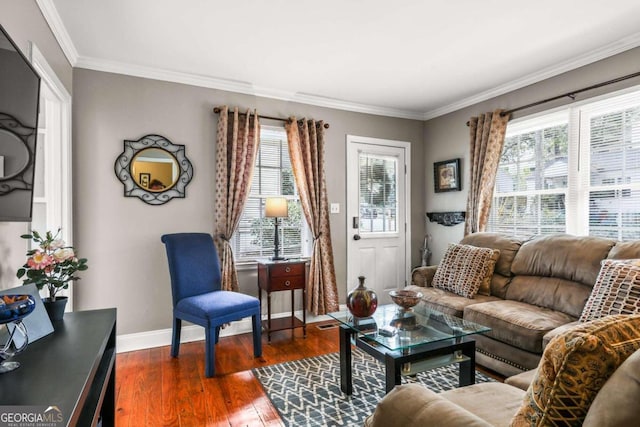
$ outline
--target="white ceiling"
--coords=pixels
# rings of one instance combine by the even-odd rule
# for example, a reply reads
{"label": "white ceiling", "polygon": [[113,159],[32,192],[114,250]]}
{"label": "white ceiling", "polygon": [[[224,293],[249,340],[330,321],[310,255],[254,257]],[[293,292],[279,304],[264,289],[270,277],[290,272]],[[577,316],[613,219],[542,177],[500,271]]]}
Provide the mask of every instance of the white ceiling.
{"label": "white ceiling", "polygon": [[640,0],[540,0],[534,1],[448,0],[269,0],[36,0],[73,66],[168,80],[355,111],[418,119],[431,118],[535,82],[640,45]]}

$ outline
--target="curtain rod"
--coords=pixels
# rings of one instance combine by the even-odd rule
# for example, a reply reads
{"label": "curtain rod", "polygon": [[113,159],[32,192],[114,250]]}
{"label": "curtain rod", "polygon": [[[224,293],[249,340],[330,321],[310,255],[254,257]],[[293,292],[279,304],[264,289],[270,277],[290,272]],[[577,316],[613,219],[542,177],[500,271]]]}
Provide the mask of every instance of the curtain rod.
{"label": "curtain rod", "polygon": [[[288,122],[290,119],[286,118],[272,117],[273,116],[258,115],[259,119],[260,118],[275,120],[284,122]],[[218,114],[222,111],[222,107],[214,107],[213,112],[217,114]],[[330,127],[329,123],[324,123],[324,128],[327,129]],[[239,112],[238,114],[241,115],[246,115],[246,113]]]}
{"label": "curtain rod", "polygon": [[[501,113],[501,116],[509,115],[515,112],[530,108],[560,99],[568,97],[574,100],[576,95],[583,92],[595,89],[640,76],[640,72],[636,72],[631,74],[603,82],[579,89],[556,96],[522,106],[507,110]],[[467,126],[469,126],[469,122],[466,122]]]}

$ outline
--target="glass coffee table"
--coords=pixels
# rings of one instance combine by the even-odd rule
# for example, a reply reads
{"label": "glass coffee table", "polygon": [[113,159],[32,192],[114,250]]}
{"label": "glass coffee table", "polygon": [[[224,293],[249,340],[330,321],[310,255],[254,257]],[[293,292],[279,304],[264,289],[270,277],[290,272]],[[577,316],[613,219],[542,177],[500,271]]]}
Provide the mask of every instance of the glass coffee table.
{"label": "glass coffee table", "polygon": [[363,318],[354,317],[349,311],[329,313],[330,316],[340,322],[340,372],[342,393],[352,394],[352,360],[351,347],[352,341],[360,348],[385,365],[385,380],[387,393],[400,384],[402,375],[414,375],[419,372],[438,367],[453,364],[459,364],[459,386],[475,384],[475,342],[470,336],[476,334],[489,332],[490,328],[430,309],[425,304],[421,303],[410,310],[404,310],[395,304],[381,305],[371,317]]}

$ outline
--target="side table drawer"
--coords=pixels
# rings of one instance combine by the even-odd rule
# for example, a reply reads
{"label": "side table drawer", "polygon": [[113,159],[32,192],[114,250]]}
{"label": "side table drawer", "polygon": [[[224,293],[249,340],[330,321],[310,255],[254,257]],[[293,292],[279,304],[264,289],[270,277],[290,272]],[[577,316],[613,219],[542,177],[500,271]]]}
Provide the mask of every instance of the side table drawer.
{"label": "side table drawer", "polygon": [[290,276],[272,277],[269,286],[271,291],[278,291],[296,289],[304,289],[304,275],[300,276]]}
{"label": "side table drawer", "polygon": [[270,266],[269,270],[270,272],[270,276],[273,278],[284,276],[304,276],[305,272],[305,263],[298,263],[296,264],[284,264],[278,265],[278,264]]}

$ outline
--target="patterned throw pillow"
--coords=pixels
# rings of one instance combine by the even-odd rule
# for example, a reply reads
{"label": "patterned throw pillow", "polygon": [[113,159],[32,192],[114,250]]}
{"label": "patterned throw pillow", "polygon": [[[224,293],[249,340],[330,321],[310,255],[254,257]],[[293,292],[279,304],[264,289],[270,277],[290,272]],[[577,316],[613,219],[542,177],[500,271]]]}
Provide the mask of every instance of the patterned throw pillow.
{"label": "patterned throw pillow", "polygon": [[525,395],[522,405],[517,413],[511,421],[511,426],[570,426],[581,425],[595,397],[603,385],[618,367],[625,360],[640,347],[640,315],[613,315],[581,324],[554,338],[545,349],[536,374]]}
{"label": "patterned throw pillow", "polygon": [[485,248],[468,245],[450,244],[441,262],[438,266],[432,282],[433,287],[449,291],[468,298],[473,298],[482,286],[484,294],[489,295],[490,284],[496,262],[499,257],[500,251],[496,249]]}
{"label": "patterned throw pillow", "polygon": [[602,266],[590,295],[586,303],[579,320],[585,322],[609,315],[618,314],[631,314],[640,313],[640,259],[619,260],[607,259],[602,262]]}

